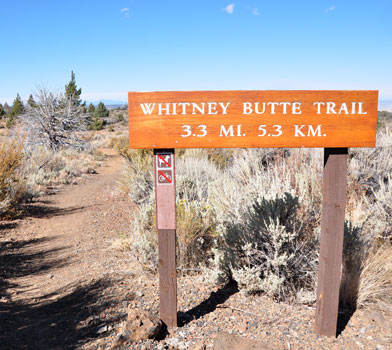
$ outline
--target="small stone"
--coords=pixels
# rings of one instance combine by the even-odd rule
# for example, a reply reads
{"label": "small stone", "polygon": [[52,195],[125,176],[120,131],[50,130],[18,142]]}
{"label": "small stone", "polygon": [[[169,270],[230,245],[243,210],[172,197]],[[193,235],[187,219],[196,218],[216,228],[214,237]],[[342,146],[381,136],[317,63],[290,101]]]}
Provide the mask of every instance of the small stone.
{"label": "small stone", "polygon": [[162,328],[162,321],[155,317],[145,310],[138,308],[132,308],[128,307],[128,320],[125,326],[125,331],[128,331],[130,335],[128,339],[135,341],[151,339],[156,339],[160,332]]}
{"label": "small stone", "polygon": [[366,327],[364,327],[360,329],[360,333],[363,334],[366,332]]}
{"label": "small stone", "polygon": [[107,332],[108,330],[108,326],[106,325],[107,326],[100,327],[97,332],[97,334],[101,334]]}
{"label": "small stone", "polygon": [[145,294],[140,291],[136,291],[135,294],[137,297],[140,297],[145,296],[143,295]]}

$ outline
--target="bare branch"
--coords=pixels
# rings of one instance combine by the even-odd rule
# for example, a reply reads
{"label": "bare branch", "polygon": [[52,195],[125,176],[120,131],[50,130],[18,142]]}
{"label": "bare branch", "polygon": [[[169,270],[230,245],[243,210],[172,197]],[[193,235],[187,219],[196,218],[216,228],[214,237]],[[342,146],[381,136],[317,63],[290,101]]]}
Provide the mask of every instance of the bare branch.
{"label": "bare branch", "polygon": [[70,147],[79,149],[83,149],[87,146],[87,142],[78,137],[78,132],[86,130],[88,122],[88,115],[84,112],[82,107],[76,105],[72,99],[67,97],[62,94],[55,95],[44,88],[39,88],[35,95],[36,106],[26,105],[26,110],[23,116],[28,142],[31,146],[43,145],[49,148],[56,150]]}

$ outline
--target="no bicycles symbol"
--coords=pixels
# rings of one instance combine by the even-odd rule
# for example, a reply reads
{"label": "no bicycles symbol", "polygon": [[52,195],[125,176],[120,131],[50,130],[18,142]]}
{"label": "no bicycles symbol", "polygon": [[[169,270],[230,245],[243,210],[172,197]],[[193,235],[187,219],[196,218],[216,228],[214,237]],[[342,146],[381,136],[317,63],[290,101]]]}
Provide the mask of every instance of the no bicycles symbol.
{"label": "no bicycles symbol", "polygon": [[156,167],[157,175],[157,184],[160,185],[169,185],[173,184],[173,179],[172,156],[171,154],[161,153],[163,154],[158,154]]}

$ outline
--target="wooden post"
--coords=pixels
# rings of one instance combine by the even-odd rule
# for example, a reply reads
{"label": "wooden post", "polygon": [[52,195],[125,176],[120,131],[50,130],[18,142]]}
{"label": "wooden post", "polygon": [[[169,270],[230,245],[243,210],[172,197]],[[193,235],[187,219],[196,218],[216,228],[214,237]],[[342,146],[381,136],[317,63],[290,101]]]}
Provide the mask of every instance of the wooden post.
{"label": "wooden post", "polygon": [[177,327],[177,301],[176,266],[176,211],[175,178],[175,162],[173,149],[160,149],[154,151],[155,175],[156,203],[156,220],[158,232],[159,266],[159,282],[160,304],[160,319],[169,327]]}
{"label": "wooden post", "polygon": [[346,197],[347,175],[347,160],[348,148],[324,148],[324,165],[322,191],[323,196],[322,205],[321,231],[317,297],[315,330],[319,335],[332,336],[336,337],[337,329],[337,323],[342,260],[345,213]]}

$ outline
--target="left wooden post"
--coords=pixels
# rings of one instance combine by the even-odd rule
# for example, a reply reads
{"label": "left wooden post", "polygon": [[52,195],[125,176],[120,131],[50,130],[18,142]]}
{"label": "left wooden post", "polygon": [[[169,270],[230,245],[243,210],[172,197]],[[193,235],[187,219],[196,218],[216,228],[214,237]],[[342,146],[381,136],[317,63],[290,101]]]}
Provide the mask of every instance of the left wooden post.
{"label": "left wooden post", "polygon": [[156,212],[156,221],[158,233],[159,282],[160,304],[160,319],[169,327],[177,327],[177,298],[176,263],[176,204],[175,181],[175,164],[174,149],[156,149],[154,152],[155,176]]}

